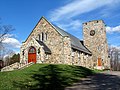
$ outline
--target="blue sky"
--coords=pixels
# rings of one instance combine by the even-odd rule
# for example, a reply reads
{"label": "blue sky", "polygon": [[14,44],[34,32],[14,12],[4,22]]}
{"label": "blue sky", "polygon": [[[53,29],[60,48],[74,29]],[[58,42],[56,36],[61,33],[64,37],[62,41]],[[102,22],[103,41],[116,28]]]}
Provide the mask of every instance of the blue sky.
{"label": "blue sky", "polygon": [[77,37],[82,40],[82,23],[83,23],[87,21],[103,19],[106,25],[107,33],[108,44],[110,44],[114,46],[120,47],[120,0],[0,0],[0,16],[2,24],[8,24],[12,25],[15,29],[12,33],[8,35],[8,39],[7,39],[3,42],[6,43],[13,49],[18,52],[22,42],[25,41],[27,37],[30,33],[41,17],[42,16],[46,17],[46,19],[52,23],[57,25],[63,29]]}

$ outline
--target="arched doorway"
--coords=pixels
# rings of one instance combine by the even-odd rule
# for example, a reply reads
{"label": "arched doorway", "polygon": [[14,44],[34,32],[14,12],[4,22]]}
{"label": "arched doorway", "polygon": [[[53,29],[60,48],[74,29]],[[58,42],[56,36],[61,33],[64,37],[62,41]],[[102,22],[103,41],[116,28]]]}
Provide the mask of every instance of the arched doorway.
{"label": "arched doorway", "polygon": [[29,49],[28,54],[28,63],[32,62],[36,63],[36,50],[32,45]]}

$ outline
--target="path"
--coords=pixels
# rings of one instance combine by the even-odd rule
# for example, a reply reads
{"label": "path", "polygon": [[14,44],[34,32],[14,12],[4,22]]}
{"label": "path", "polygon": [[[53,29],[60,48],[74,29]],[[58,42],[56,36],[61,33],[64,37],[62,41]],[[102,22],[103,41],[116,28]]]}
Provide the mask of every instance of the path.
{"label": "path", "polygon": [[68,87],[64,90],[120,90],[120,70],[119,72],[115,71],[107,71],[103,72],[99,74],[93,75],[95,76],[90,76],[86,78],[83,78],[82,80],[70,87]]}

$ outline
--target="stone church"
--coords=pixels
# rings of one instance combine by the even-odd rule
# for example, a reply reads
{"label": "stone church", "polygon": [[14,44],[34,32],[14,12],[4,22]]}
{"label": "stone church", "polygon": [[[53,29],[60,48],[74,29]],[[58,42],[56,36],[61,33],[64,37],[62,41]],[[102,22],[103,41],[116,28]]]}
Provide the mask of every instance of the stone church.
{"label": "stone church", "polygon": [[108,56],[108,48],[106,36],[106,30],[104,22],[101,20],[97,20],[84,23],[83,24],[83,41],[72,35],[55,25],[51,24],[48,20],[43,17],[42,17],[32,31],[25,41],[22,44],[20,52],[20,63],[28,63],[32,62],[37,63],[43,63],[58,64],[62,64],[75,65],[87,67],[89,68],[106,69],[110,68],[110,62]]}

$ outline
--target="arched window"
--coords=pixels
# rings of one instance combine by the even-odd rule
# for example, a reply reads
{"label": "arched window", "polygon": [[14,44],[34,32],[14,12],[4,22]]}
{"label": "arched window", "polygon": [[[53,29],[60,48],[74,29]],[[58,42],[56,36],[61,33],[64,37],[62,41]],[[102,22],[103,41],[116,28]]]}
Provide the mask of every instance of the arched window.
{"label": "arched window", "polygon": [[35,48],[31,46],[29,50],[29,53],[36,53],[36,52]]}
{"label": "arched window", "polygon": [[38,39],[40,42],[41,39],[40,34],[38,34]]}
{"label": "arched window", "polygon": [[24,57],[24,51],[23,49],[22,54]]}
{"label": "arched window", "polygon": [[46,39],[47,41],[47,33],[45,33]]}
{"label": "arched window", "polygon": [[40,40],[44,41],[44,33],[42,31],[42,39]]}

